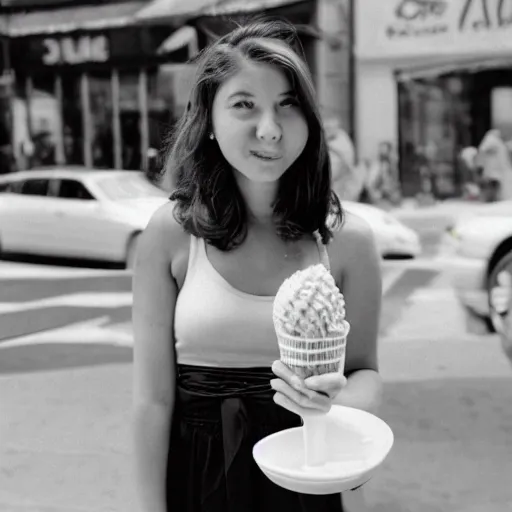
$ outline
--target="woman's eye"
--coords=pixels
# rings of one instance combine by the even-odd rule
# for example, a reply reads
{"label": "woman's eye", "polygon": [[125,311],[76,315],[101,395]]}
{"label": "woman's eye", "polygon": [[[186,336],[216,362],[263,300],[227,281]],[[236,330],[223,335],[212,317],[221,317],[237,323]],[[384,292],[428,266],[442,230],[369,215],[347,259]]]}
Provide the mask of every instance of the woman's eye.
{"label": "woman's eye", "polygon": [[250,109],[254,106],[252,102],[248,101],[241,101],[236,103],[232,106],[236,109]]}
{"label": "woman's eye", "polygon": [[298,106],[299,104],[298,100],[295,98],[291,97],[286,99],[281,102],[281,106],[286,108],[294,106]]}

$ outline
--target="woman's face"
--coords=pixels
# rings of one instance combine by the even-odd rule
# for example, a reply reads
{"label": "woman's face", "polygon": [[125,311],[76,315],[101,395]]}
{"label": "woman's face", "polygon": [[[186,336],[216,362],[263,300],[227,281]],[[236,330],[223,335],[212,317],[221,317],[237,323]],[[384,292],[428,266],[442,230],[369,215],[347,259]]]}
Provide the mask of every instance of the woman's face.
{"label": "woman's face", "polygon": [[277,181],[301,154],[308,140],[308,127],[305,117],[292,92],[290,83],[284,73],[277,67],[262,63],[244,62],[242,69],[221,85],[214,99],[212,111],[213,130],[216,140],[225,158],[234,169],[249,180],[255,182],[270,182]]}

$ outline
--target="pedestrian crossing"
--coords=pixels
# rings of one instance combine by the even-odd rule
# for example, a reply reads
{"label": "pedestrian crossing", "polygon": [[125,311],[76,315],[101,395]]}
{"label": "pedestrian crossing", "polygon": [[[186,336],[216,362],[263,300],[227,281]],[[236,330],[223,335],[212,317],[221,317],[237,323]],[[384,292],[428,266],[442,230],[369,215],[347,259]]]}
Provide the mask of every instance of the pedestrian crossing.
{"label": "pedestrian crossing", "polygon": [[[65,343],[93,343],[132,346],[131,311],[132,298],[131,287],[131,275],[130,271],[55,267],[7,262],[0,262],[0,347],[18,346],[26,344]],[[449,325],[440,325],[436,335],[441,336],[466,329],[465,315],[458,303],[446,274],[449,262],[442,260],[418,258],[414,260],[396,261],[383,261],[382,268],[384,298],[381,319],[381,339],[388,340],[409,338],[414,339],[428,331],[428,316],[438,316],[441,308],[445,319],[448,311],[450,319]]]}
{"label": "pedestrian crossing", "polygon": [[65,279],[74,278],[109,277],[130,276],[131,272],[127,270],[90,269],[70,267],[64,267],[49,265],[29,264],[6,261],[0,261],[0,280],[33,279]]}

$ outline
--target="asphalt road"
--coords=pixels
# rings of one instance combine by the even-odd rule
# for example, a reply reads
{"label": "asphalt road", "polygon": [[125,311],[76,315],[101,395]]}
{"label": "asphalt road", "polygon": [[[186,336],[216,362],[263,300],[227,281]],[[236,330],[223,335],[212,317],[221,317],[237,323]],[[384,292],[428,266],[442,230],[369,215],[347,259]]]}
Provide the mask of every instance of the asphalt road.
{"label": "asphalt road", "polygon": [[[66,271],[46,265],[0,262],[0,394],[3,403],[0,424],[0,512],[120,511],[133,510],[129,421],[131,384],[130,276],[121,271],[71,269]],[[368,509],[375,512],[505,512],[512,509],[512,491],[509,484],[512,471],[512,369],[502,353],[498,341],[493,335],[477,336],[466,333],[465,319],[449,286],[449,267],[431,258],[412,261],[383,263],[385,296],[381,327],[381,368],[385,383],[385,399],[380,414],[394,430],[395,445],[381,472],[364,488]]]}

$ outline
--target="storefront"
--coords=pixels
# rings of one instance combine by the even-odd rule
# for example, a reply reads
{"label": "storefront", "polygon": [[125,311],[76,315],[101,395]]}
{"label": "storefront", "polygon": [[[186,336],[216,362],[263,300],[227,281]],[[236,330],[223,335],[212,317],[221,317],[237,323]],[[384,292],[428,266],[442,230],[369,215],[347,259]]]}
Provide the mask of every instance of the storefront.
{"label": "storefront", "polygon": [[191,14],[186,2],[180,4],[166,0],[154,0],[136,16],[140,19],[152,22],[156,20],[171,19],[176,16],[184,16],[188,12],[187,23],[196,27],[199,47],[201,49],[218,37],[253,18],[263,15],[285,19],[294,24],[297,29],[314,80],[321,112],[324,119],[337,118],[348,133],[352,134],[353,125],[352,90],[352,72],[351,21],[352,17],[351,0],[223,0],[222,2],[209,0],[193,0],[197,15]]}
{"label": "storefront", "polygon": [[440,197],[459,196],[466,178],[459,156],[461,149],[470,145],[478,146],[488,129],[499,128],[506,140],[512,139],[512,0],[356,0],[356,55],[357,59],[356,140],[360,159],[373,159],[380,143],[389,140],[397,149],[400,160],[400,174],[404,195],[416,195],[422,188],[422,174],[427,167],[433,176],[434,194]]}
{"label": "storefront", "polygon": [[131,1],[112,4],[55,9],[10,16],[9,50],[15,81],[14,97],[12,101],[14,154],[20,169],[42,165],[71,164],[108,168],[145,169],[150,148],[160,149],[164,140],[183,108],[183,64],[190,56],[191,42],[184,27],[179,28],[170,24],[139,25],[133,17],[147,2]]}

